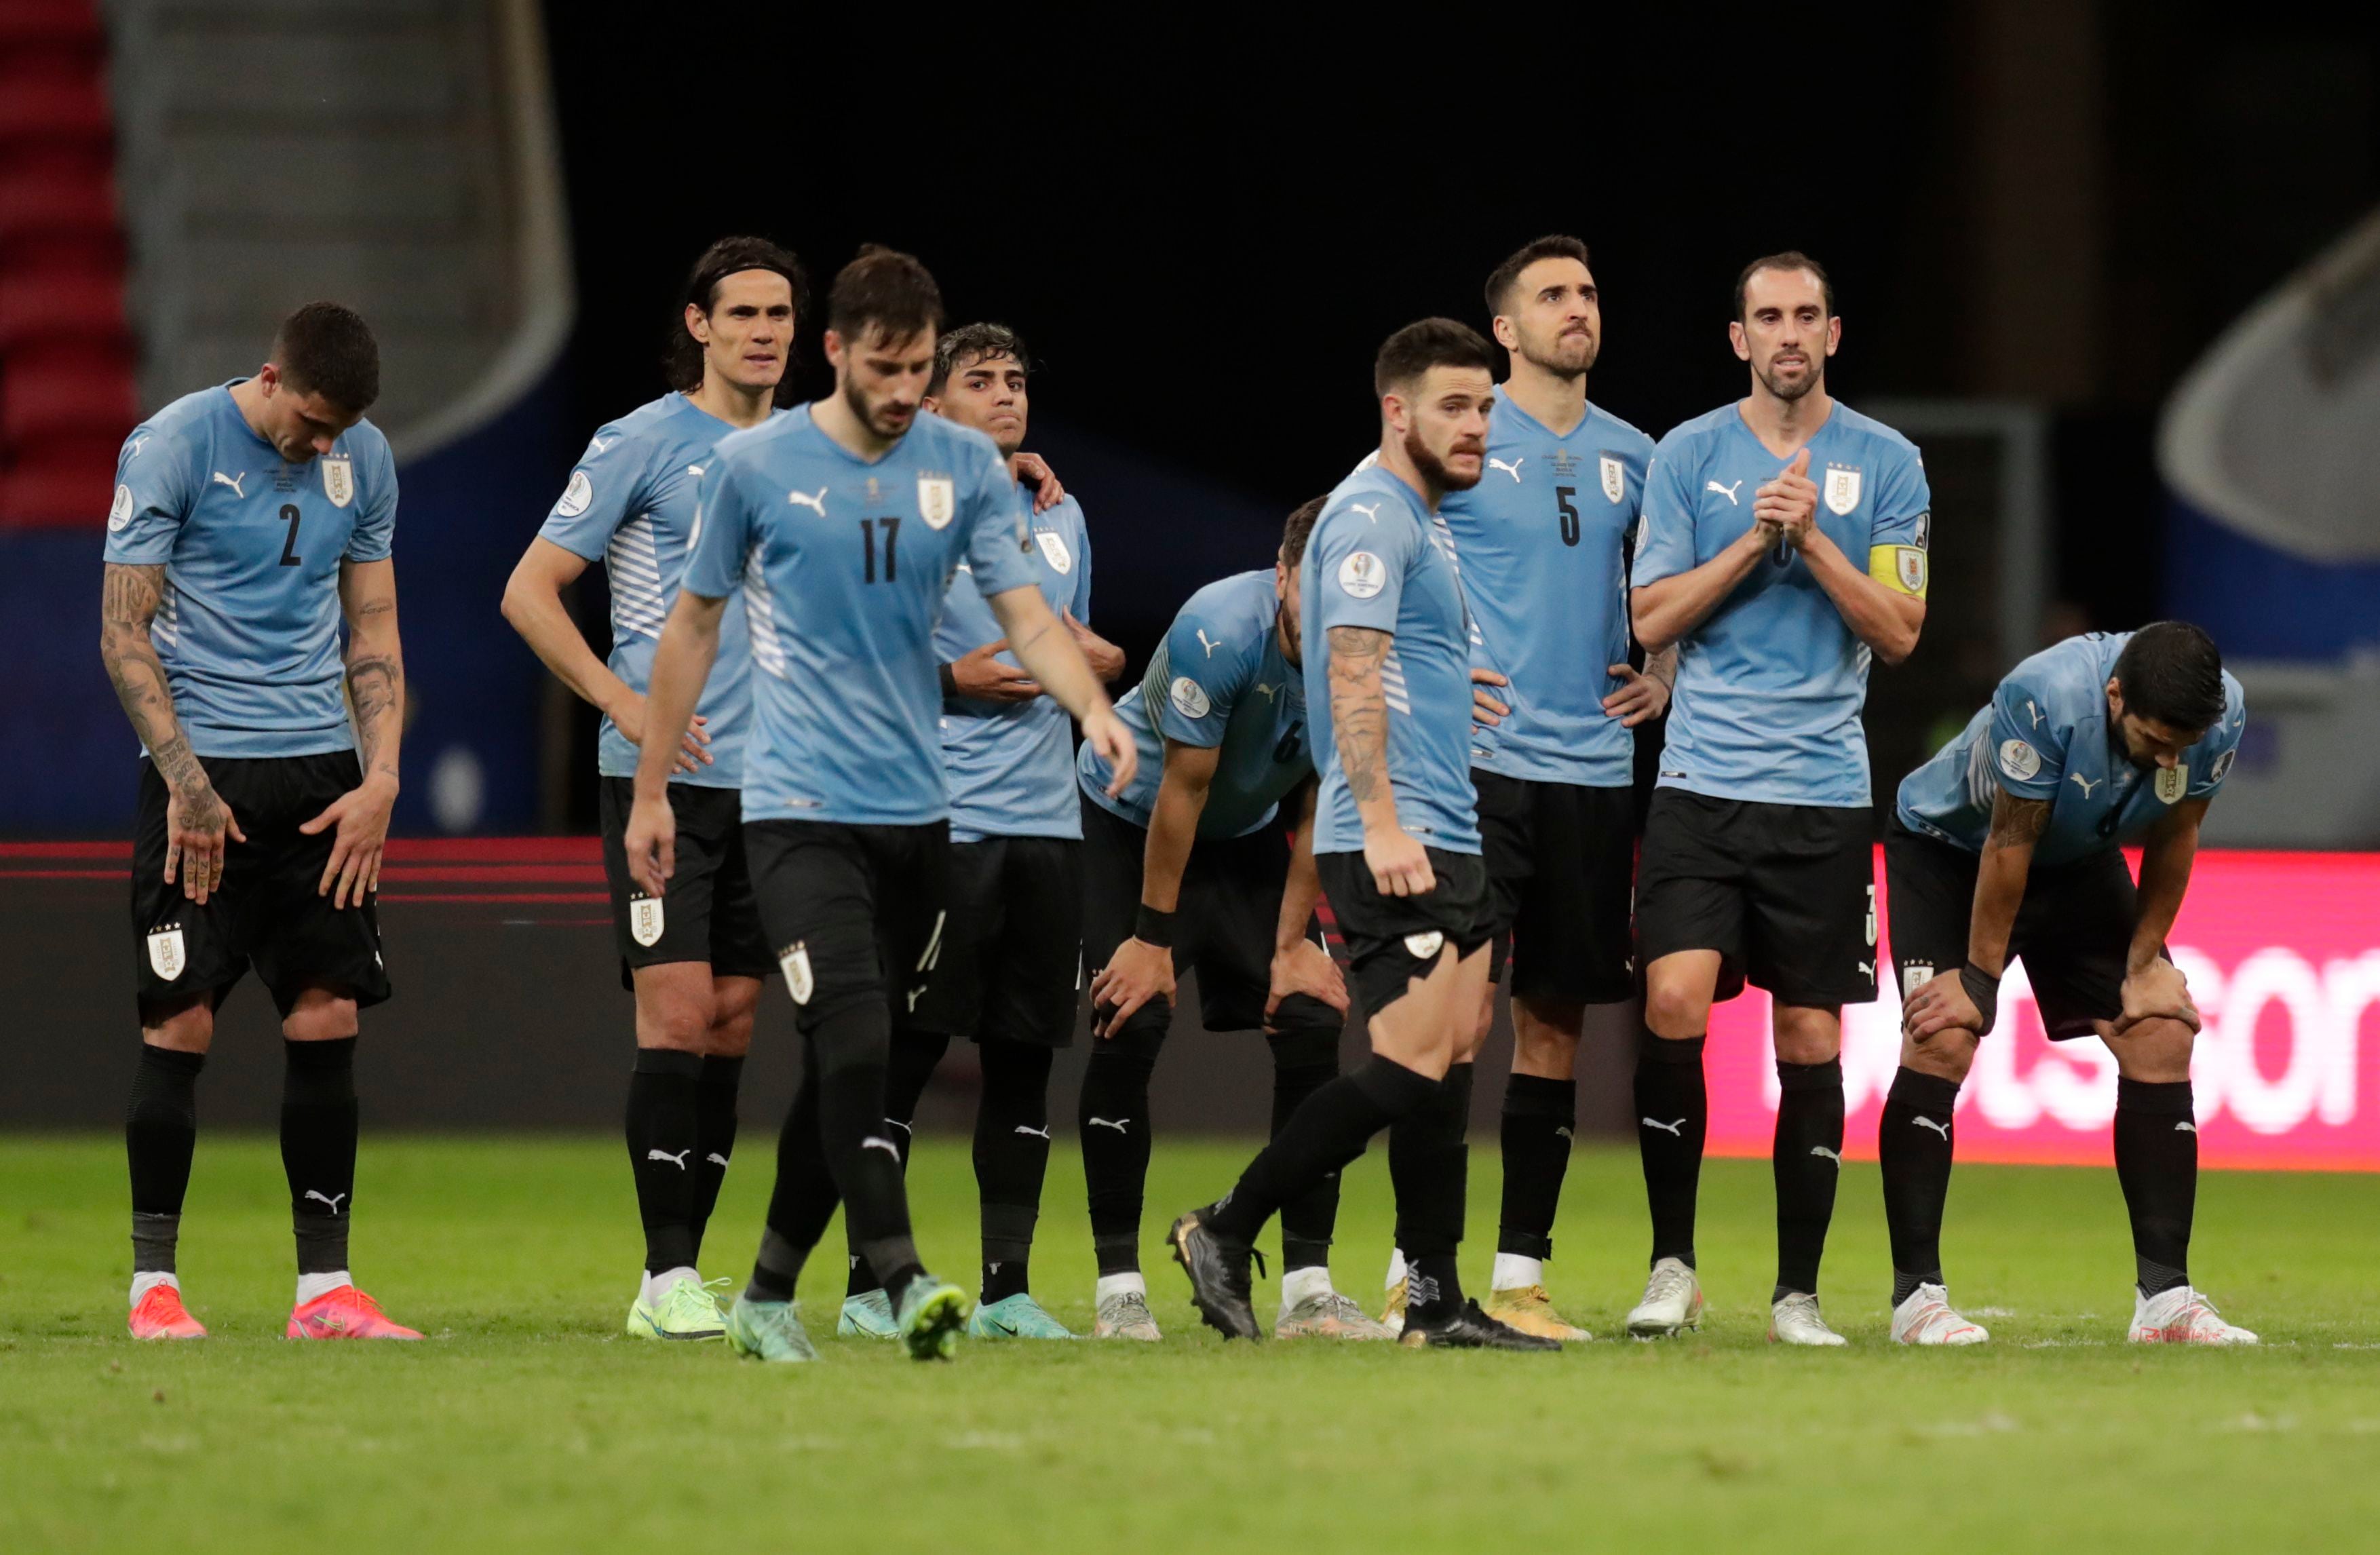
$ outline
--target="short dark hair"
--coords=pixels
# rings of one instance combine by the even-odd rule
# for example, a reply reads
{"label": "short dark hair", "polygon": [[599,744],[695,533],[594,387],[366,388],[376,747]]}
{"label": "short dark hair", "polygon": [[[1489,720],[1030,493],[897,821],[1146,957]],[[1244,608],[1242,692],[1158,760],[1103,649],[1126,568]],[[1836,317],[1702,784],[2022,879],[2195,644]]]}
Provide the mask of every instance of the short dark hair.
{"label": "short dark hair", "polygon": [[927,394],[937,396],[943,395],[950,376],[963,361],[1005,358],[1014,361],[1020,370],[1030,375],[1032,363],[1021,335],[1011,327],[999,322],[985,322],[967,324],[938,335],[932,372]]}
{"label": "short dark hair", "polygon": [[2160,621],[2139,628],[2122,648],[2111,673],[2119,684],[2126,711],[2180,730],[2204,734],[2222,718],[2227,704],[2220,653],[2210,636],[2195,625],[2182,621]]}
{"label": "short dark hair", "polygon": [[314,301],[302,306],[284,319],[275,334],[271,358],[292,388],[302,394],[316,394],[350,414],[361,415],[379,398],[380,365],[376,338],[365,321],[352,310],[332,301]]}
{"label": "short dark hair", "polygon": [[828,325],[849,342],[857,339],[871,323],[880,329],[889,342],[905,342],[921,332],[939,329],[942,317],[941,297],[933,276],[916,257],[880,245],[866,244],[838,273],[829,293]]}
{"label": "short dark hair", "polygon": [[[697,307],[708,317],[716,305],[718,287],[727,276],[759,269],[777,273],[789,283],[796,328],[807,318],[809,301],[807,276],[794,252],[764,237],[734,235],[714,241],[696,261],[682,289],[680,304],[670,320],[663,353],[664,377],[672,388],[689,393],[700,388],[704,369],[704,349],[685,325],[683,311],[686,306]],[[790,335],[785,344],[786,372],[778,384],[776,403],[789,405],[795,395],[794,343]]]}
{"label": "short dark hair", "polygon": [[1492,317],[1503,314],[1509,296],[1523,272],[1533,263],[1545,259],[1564,258],[1574,260],[1592,270],[1588,247],[1582,239],[1565,235],[1547,235],[1524,245],[1493,270],[1486,282],[1485,294],[1488,314]]}
{"label": "short dark hair", "polygon": [[1383,396],[1397,386],[1414,382],[1433,367],[1475,368],[1493,376],[1497,361],[1487,341],[1475,331],[1462,322],[1445,318],[1427,318],[1398,330],[1383,343],[1375,360],[1375,393]]}
{"label": "short dark hair", "polygon": [[1742,269],[1736,280],[1733,292],[1734,320],[1741,322],[1745,315],[1748,283],[1754,275],[1765,271],[1806,271],[1819,282],[1826,314],[1831,318],[1835,312],[1836,299],[1830,278],[1821,263],[1798,250],[1786,250],[1754,260]]}
{"label": "short dark hair", "polygon": [[1306,502],[1294,510],[1287,519],[1280,552],[1280,560],[1284,566],[1293,569],[1300,565],[1312,531],[1327,504],[1327,496],[1318,496]]}

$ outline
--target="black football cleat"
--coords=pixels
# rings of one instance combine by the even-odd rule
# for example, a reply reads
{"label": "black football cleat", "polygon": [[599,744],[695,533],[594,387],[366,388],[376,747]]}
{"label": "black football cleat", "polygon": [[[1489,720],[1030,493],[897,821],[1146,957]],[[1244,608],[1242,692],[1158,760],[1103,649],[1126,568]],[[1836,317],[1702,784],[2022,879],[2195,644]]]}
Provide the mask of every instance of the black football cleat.
{"label": "black football cleat", "polygon": [[1194,1210],[1177,1219],[1168,1233],[1174,1260],[1183,1267],[1191,1282],[1193,1301],[1204,1322],[1220,1332],[1227,1341],[1237,1338],[1258,1341],[1263,1333],[1252,1307],[1250,1259],[1261,1257],[1249,1245],[1232,1242],[1208,1230],[1202,1221],[1203,1210]]}
{"label": "black football cleat", "polygon": [[1416,1322],[1409,1314],[1401,1342],[1412,1347],[1479,1348],[1538,1352],[1560,1351],[1561,1342],[1552,1338],[1530,1334],[1486,1315],[1475,1299],[1469,1300],[1451,1317],[1432,1325]]}

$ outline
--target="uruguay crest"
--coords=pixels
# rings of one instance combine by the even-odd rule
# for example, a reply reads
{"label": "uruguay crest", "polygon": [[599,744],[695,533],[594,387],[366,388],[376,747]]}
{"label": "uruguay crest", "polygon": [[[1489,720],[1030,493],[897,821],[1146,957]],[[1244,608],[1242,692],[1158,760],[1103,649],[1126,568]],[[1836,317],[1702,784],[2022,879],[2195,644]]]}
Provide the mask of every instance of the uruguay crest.
{"label": "uruguay crest", "polygon": [[2185,796],[2189,783],[2189,774],[2186,765],[2178,765],[2170,769],[2159,769],[2155,780],[2155,794],[2163,804],[2169,806],[2176,804]]}
{"label": "uruguay crest", "polygon": [[1598,459],[1601,488],[1609,502],[1614,504],[1621,504],[1624,497],[1624,470],[1621,460],[1609,455],[1601,455]]}
{"label": "uruguay crest", "polygon": [[664,933],[665,918],[664,904],[662,898],[640,895],[631,899],[629,905],[629,929],[632,939],[640,946],[650,948],[658,942]]}
{"label": "uruguay crest", "polygon": [[329,454],[318,457],[324,493],[334,507],[344,509],[349,506],[355,494],[355,486],[350,456],[344,454]]}
{"label": "uruguay crest", "polygon": [[920,516],[929,528],[938,530],[944,528],[953,519],[955,509],[954,482],[949,476],[920,474],[917,482],[917,501]]}
{"label": "uruguay crest", "polygon": [[1042,529],[1034,531],[1034,537],[1051,567],[1062,576],[1071,573],[1073,559],[1064,536],[1054,530]]}
{"label": "uruguay crest", "polygon": [[805,942],[796,942],[780,956],[780,966],[792,997],[797,1005],[806,1005],[814,991],[814,978]]}
{"label": "uruguay crest", "polygon": [[146,936],[147,954],[152,969],[161,979],[175,981],[187,969],[188,964],[184,931],[177,923],[153,930]]}
{"label": "uruguay crest", "polygon": [[1859,504],[1862,488],[1862,475],[1860,469],[1831,466],[1828,468],[1824,491],[1824,501],[1829,511],[1839,516],[1848,516]]}

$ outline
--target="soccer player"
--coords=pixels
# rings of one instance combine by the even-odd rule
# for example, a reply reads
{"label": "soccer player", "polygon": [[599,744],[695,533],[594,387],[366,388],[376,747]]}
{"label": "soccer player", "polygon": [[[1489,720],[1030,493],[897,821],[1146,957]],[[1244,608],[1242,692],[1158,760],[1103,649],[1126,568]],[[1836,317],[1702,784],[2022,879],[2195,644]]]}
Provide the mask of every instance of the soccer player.
{"label": "soccer player", "polygon": [[[1448,492],[1440,506],[1472,613],[1476,708],[1470,751],[1490,903],[1491,983],[1510,966],[1515,1050],[1501,1115],[1502,1219],[1485,1311],[1524,1331],[1573,1342],[1592,1337],[1555,1311],[1542,1276],[1575,1124],[1574,1062],[1587,1004],[1624,1002],[1634,995],[1631,917],[1634,866],[1633,728],[1663,712],[1675,672],[1674,648],[1637,670],[1629,663],[1628,561],[1653,440],[1586,400],[1586,378],[1600,347],[1600,298],[1584,241],[1551,235],[1526,244],[1493,270],[1485,287],[1494,334],[1512,362],[1490,415],[1485,472],[1478,486]],[[1404,1302],[1402,1256],[1391,1260],[1388,1320],[1394,1326]],[[1492,988],[1478,1014],[1483,1032],[1492,1014]]]}
{"label": "soccer player", "polygon": [[[1131,778],[1133,747],[1079,650],[1041,595],[1012,476],[989,437],[918,410],[933,365],[941,299],[930,273],[911,256],[870,245],[839,273],[830,293],[824,349],[837,379],[832,395],[722,440],[699,478],[694,549],[650,670],[647,727],[672,731],[688,724],[716,653],[728,596],[744,592],[755,704],[742,790],[745,844],[764,928],[795,1008],[804,1048],[804,1076],[780,1138],[777,1182],[751,1281],[727,1317],[728,1342],[740,1354],[785,1363],[816,1358],[794,1302],[797,1276],[841,1200],[914,1357],[950,1355],[970,1310],[965,1293],[924,1271],[911,1233],[899,1153],[883,1117],[892,1030],[905,1025],[942,946],[949,841],[933,629],[955,568],[964,561],[1021,665]],[[650,894],[662,895],[674,870],[676,830],[667,783],[679,747],[653,738],[641,748],[625,846],[632,873]]]}
{"label": "soccer player", "polygon": [[[737,601],[722,611],[718,660],[690,731],[662,731],[662,743],[681,747],[671,788],[678,868],[664,896],[649,896],[630,875],[623,842],[638,749],[647,735],[645,690],[651,657],[690,553],[697,482],[719,438],[768,419],[790,357],[805,282],[795,257],[766,239],[739,236],[714,242],[692,266],[666,361],[671,392],[600,428],[504,589],[504,614],[563,683],[605,713],[598,745],[599,807],[623,982],[635,992],[637,1051],[625,1112],[626,1146],[646,1244],[644,1273],[625,1324],[632,1337],[699,1341],[722,1335],[722,1315],[696,1270],[701,1241],[734,1150],[738,1087],[761,983],[775,963],[759,920],[741,834],[738,800],[750,706],[745,613]],[[562,593],[595,560],[605,563],[612,602],[610,662],[596,658],[563,603]]]}
{"label": "soccer player", "polygon": [[[1178,967],[1195,967],[1208,1030],[1263,1030],[1274,1055],[1273,1136],[1311,1093],[1335,1077],[1347,1005],[1344,978],[1321,943],[1313,911],[1321,890],[1314,861],[1314,785],[1300,626],[1304,553],[1325,503],[1317,498],[1290,515],[1274,568],[1234,575],[1201,589],[1182,607],[1143,680],[1117,706],[1141,749],[1139,777],[1111,798],[1108,767],[1087,749],[1079,762],[1087,849],[1086,964],[1092,966],[1097,1039],[1080,1095],[1078,1123],[1098,1269],[1096,1338],[1159,1340],[1139,1263],[1138,1233],[1150,1148],[1149,1080],[1171,1024]],[[1283,1276],[1274,1336],[1384,1340],[1391,1335],[1332,1286],[1327,1261],[1339,1194],[1336,1170],[1281,1209]],[[1287,817],[1295,818],[1293,843],[1282,833]]]}
{"label": "soccer player", "polygon": [[136,827],[131,908],[142,1046],[127,1121],[134,1258],[128,1329],[136,1339],[197,1339],[207,1331],[185,1308],[176,1270],[176,1243],[196,1136],[195,1090],[222,1002],[252,965],[282,1015],[285,1068],[281,1132],[298,1270],[287,1338],[419,1339],[357,1287],[348,1270],[358,1117],[353,1075],[359,1010],[389,997],[374,902],[390,814],[397,795],[405,686],[391,553],[398,488],[384,436],[362,416],[379,395],[378,344],[361,317],[336,303],[314,302],[287,316],[257,374],[177,398],[135,429],[123,446],[104,549],[102,659],[144,750]]}
{"label": "soccer player", "polygon": [[1680,669],[1638,872],[1636,923],[1647,991],[1634,1097],[1654,1234],[1650,1280],[1626,1324],[1640,1338],[1697,1327],[1704,1302],[1694,1270],[1694,1206],[1708,1109],[1701,1060],[1711,1003],[1747,979],[1774,996],[1773,1036],[1781,1096],[1773,1140],[1779,1254],[1768,1337],[1776,1342],[1839,1345],[1816,1302],[1817,1277],[1840,1171],[1843,1116],[1840,1006],[1875,998],[1876,926],[1868,761],[1861,718],[1870,659],[1900,663],[1914,648],[1924,618],[1930,497],[1917,450],[1898,433],[1830,397],[1824,372],[1841,338],[1830,285],[1817,262],[1792,251],[1755,260],[1737,278],[1730,340],[1750,369],[1749,396],[1673,429],[1655,450],[1631,596],[1635,634],[1649,653],[1678,645]]}
{"label": "soccer player", "polygon": [[[905,1161],[917,1104],[953,1036],[974,1039],[984,1076],[972,1148],[980,1197],[982,1256],[980,1299],[968,1328],[974,1337],[1064,1339],[1073,1335],[1029,1294],[1029,1261],[1050,1143],[1047,1091],[1055,1051],[1071,1043],[1080,981],[1081,820],[1071,775],[1075,754],[1068,716],[1017,664],[971,572],[962,563],[934,636],[942,685],[941,750],[949,788],[951,832],[949,909],[939,961],[911,1026],[893,1039],[886,1112]],[[1004,457],[1014,459],[1027,433],[1029,358],[1021,337],[1002,324],[976,322],[939,336],[923,408],[988,435]],[[1091,552],[1082,509],[1071,496],[1032,516],[1030,564],[1048,607],[1061,617],[1102,685],[1122,673],[1124,653],[1089,630]],[[855,1253],[838,1332],[893,1337],[891,1306],[868,1260]],[[1020,484],[1015,500],[1029,507],[1032,492]]]}
{"label": "soccer player", "polygon": [[1310,1095],[1221,1199],[1177,1218],[1168,1236],[1203,1319],[1230,1338],[1260,1335],[1250,1304],[1250,1261],[1263,1223],[1354,1159],[1377,1132],[1403,1119],[1411,1130],[1390,1161],[1398,1207],[1398,1241],[1410,1263],[1406,1344],[1556,1350],[1560,1343],[1493,1321],[1463,1297],[1455,1263],[1463,1221],[1463,1097],[1450,1073],[1474,1051],[1488,969],[1487,888],[1467,756],[1471,720],[1470,626],[1461,585],[1434,511],[1444,494],[1480,480],[1494,390],[1492,353],[1473,329],[1430,318],[1392,334],[1375,358],[1383,431],[1377,462],[1358,468],[1331,492],[1308,543],[1300,593],[1306,698],[1329,736],[1313,739],[1319,778],[1313,850],[1368,1013],[1372,1059]]}
{"label": "soccer player", "polygon": [[[1901,1063],[1877,1126],[1894,1270],[1892,1339],[1909,1344],[1977,1344],[1988,1336],[1949,1306],[1938,1247],[1951,1165],[1953,1107],[1979,1040],[1994,1029],[1998,985],[2010,957],[2022,957],[2050,1039],[2098,1036],[2119,1063],[2113,1152],[2136,1248],[2133,1342],[2256,1343],[2256,1334],[2227,1323],[2188,1277],[2198,1151],[2190,1065],[2199,1015],[2164,943],[2185,897],[2204,815],[2231,768],[2245,725],[2244,696],[2206,634],[2186,622],[2158,622],[2129,634],[2093,634],[2066,640],[2019,663],[1960,735],[1902,782],[1886,844],[1892,954],[1907,997]],[[2143,854],[2137,888],[2119,849],[2137,839]]]}

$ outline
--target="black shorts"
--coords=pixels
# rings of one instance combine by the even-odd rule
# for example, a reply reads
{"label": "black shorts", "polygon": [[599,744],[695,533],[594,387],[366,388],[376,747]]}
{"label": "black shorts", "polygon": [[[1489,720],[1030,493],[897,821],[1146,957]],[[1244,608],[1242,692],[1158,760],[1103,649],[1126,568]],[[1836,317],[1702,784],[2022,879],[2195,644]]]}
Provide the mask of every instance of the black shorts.
{"label": "black shorts", "polygon": [[[1196,839],[1184,873],[1173,925],[1175,975],[1196,971],[1202,1026],[1213,1032],[1263,1029],[1281,897],[1292,849],[1283,828],[1269,824],[1242,837]],[[1083,960],[1088,969],[1104,967],[1119,945],[1134,935],[1142,892],[1147,831],[1085,796],[1082,802],[1084,845]],[[1274,1013],[1273,1030],[1325,1033],[1332,1053],[1344,1018],[1329,1005],[1304,995],[1293,995]],[[1134,1043],[1153,1055],[1172,1024],[1171,1002],[1154,999],[1133,1015],[1112,1040]],[[1308,934],[1319,938],[1319,925],[1309,921]]]}
{"label": "black shorts", "polygon": [[603,856],[624,987],[633,988],[633,970],[667,963],[707,962],[714,977],[739,976],[764,978],[776,968],[769,939],[762,929],[745,851],[738,790],[672,783],[667,792],[675,820],[674,869],[662,898],[651,898],[628,872],[624,832],[633,804],[633,779],[605,776],[600,781],[599,806]]}
{"label": "black shorts", "polygon": [[906,1028],[941,950],[949,861],[947,821],[898,825],[770,820],[745,823],[744,836],[760,917],[804,1033],[866,998],[887,1001],[895,1028]]}
{"label": "black shorts", "polygon": [[1082,844],[1072,839],[1014,836],[952,844],[950,849],[948,914],[938,962],[914,1015],[917,1029],[980,1039],[989,1037],[1054,1048],[1070,1045],[1082,980],[1081,916]]}
{"label": "black shorts", "polygon": [[1481,856],[1427,848],[1437,883],[1425,896],[1381,895],[1362,853],[1331,853],[1317,856],[1323,888],[1352,963],[1354,987],[1368,1014],[1376,1014],[1409,991],[1411,979],[1427,975],[1450,942],[1460,959],[1475,953],[1491,938],[1486,868]]}
{"label": "black shorts", "polygon": [[137,995],[144,1006],[212,991],[216,1005],[252,965],[285,1017],[307,987],[330,989],[366,1007],[388,999],[391,989],[382,959],[375,896],[341,910],[319,888],[334,844],[334,827],[308,837],[297,830],[362,781],[358,757],[350,750],[295,757],[251,759],[200,758],[200,766],[249,840],[228,843],[224,879],[203,905],[187,900],[181,883],[164,884],[168,787],[151,761],[141,761],[133,856],[131,904]]}
{"label": "black shorts", "polygon": [[1494,942],[1490,978],[1501,981],[1508,954],[1512,963],[1512,991],[1518,996],[1585,1003],[1622,1002],[1634,991],[1631,919],[1635,856],[1633,790],[1519,779],[1474,770]]}
{"label": "black shorts", "polygon": [[[2011,936],[2009,957],[2022,962],[2047,1035],[2058,1041],[2095,1034],[2095,1021],[2116,1019],[2122,1012],[2121,990],[2138,916],[2134,880],[2119,851],[2112,850],[2062,866],[2036,867],[2030,872]],[[1888,829],[1886,849],[1890,948],[1904,999],[1937,974],[1965,965],[1979,856],[1935,838],[1910,832],[1896,816]]]}
{"label": "black shorts", "polygon": [[1786,805],[1722,799],[1667,787],[1657,789],[1651,803],[1636,887],[1637,939],[1642,965],[1684,951],[1715,950],[1722,956],[1719,997],[1732,997],[1746,980],[1787,1004],[1824,1008],[1876,999],[1876,918],[1870,808]]}

